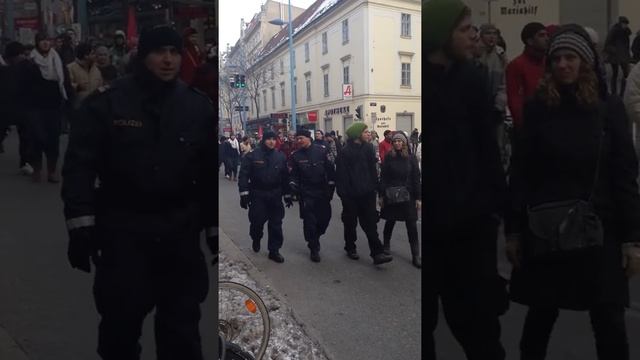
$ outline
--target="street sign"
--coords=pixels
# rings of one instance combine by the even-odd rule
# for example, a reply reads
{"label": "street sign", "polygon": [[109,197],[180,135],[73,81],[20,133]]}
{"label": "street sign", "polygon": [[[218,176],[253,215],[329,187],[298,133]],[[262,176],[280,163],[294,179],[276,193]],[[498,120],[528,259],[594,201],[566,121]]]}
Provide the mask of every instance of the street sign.
{"label": "street sign", "polygon": [[353,89],[352,84],[343,84],[343,88],[342,92],[343,96],[343,100],[347,100],[352,98],[353,94]]}
{"label": "street sign", "polygon": [[235,106],[235,111],[248,111],[249,109],[249,107],[247,106]]}

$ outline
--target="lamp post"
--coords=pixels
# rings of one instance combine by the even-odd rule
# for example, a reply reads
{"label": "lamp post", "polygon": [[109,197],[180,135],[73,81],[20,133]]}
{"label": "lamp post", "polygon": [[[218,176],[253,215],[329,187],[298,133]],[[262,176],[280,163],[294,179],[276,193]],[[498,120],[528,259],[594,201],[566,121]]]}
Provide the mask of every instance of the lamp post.
{"label": "lamp post", "polygon": [[290,61],[290,77],[291,99],[291,130],[296,131],[296,119],[297,121],[296,110],[295,92],[294,83],[294,56],[293,43],[292,38],[293,34],[291,14],[291,1],[289,0],[288,3],[288,15],[290,21],[286,22],[281,19],[275,19],[268,22],[272,24],[281,26],[287,23],[288,27],[288,42]]}

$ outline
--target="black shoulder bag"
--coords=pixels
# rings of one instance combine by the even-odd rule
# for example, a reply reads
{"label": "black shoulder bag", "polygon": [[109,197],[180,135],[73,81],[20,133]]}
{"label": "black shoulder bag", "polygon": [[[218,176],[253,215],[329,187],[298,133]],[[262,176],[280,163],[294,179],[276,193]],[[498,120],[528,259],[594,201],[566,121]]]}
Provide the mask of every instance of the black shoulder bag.
{"label": "black shoulder bag", "polygon": [[588,200],[578,199],[544,203],[534,206],[528,207],[527,211],[529,228],[531,237],[531,248],[533,257],[561,253],[603,246],[604,237],[603,227],[600,217],[596,214],[592,201],[598,183],[604,138],[604,129],[601,135],[597,158],[596,170],[592,187]]}
{"label": "black shoulder bag", "polygon": [[[410,202],[410,194],[409,190],[407,186],[390,186],[385,189],[385,202],[389,205],[393,205],[402,204]],[[408,166],[407,178],[410,179],[411,177],[411,161],[409,158],[408,162]]]}

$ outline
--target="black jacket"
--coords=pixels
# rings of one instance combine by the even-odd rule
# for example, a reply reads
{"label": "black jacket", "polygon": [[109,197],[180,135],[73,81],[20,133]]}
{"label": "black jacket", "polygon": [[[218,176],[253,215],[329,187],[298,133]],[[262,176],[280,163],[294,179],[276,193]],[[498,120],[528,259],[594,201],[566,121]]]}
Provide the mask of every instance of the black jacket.
{"label": "black jacket", "polygon": [[446,70],[442,67],[427,62],[423,69],[426,77],[423,104],[425,117],[423,122],[424,126],[423,172],[425,176],[424,193],[424,221],[431,225],[444,226],[463,226],[468,221],[504,211],[506,184],[496,137],[495,125],[491,119],[492,103],[486,75],[469,63],[457,64]]}
{"label": "black jacket", "polygon": [[[79,110],[71,130],[70,141],[64,162],[62,194],[65,205],[64,211],[67,219],[95,216],[98,225],[127,231],[163,235],[194,231],[217,225],[216,139],[213,108],[207,97],[178,81],[173,85],[163,83],[147,73],[117,80],[109,88],[90,96]],[[99,190],[94,188],[97,177],[100,184]]]}
{"label": "black jacket", "polygon": [[270,150],[261,144],[253,151],[248,153],[242,158],[239,176],[239,189],[240,195],[248,195],[256,197],[261,197],[278,198],[284,195],[290,194],[288,182],[288,169],[286,160],[284,154],[277,150]]}
{"label": "black jacket", "polygon": [[[583,310],[602,302],[626,304],[628,300],[627,283],[621,264],[621,242],[640,241],[640,197],[637,183],[638,165],[629,130],[626,112],[620,99],[612,95],[597,108],[586,109],[578,106],[574,96],[568,91],[562,91],[563,100],[559,107],[548,107],[538,96],[524,106],[524,127],[514,150],[510,183],[512,206],[506,217],[507,233],[520,233],[524,246],[524,260],[522,268],[514,273],[512,279],[512,293],[515,300],[521,303]],[[537,259],[530,256],[529,246],[534,239],[529,236],[526,208],[548,202],[580,198],[587,200],[593,188],[598,156],[601,156],[600,172],[593,196],[593,204],[604,225],[605,247],[599,250],[546,259]],[[600,139],[604,140],[599,154]]]}
{"label": "black jacket", "polygon": [[[14,125],[18,119],[23,117],[29,103],[28,99],[31,95],[31,90],[30,85],[37,80],[40,75],[36,66],[28,60],[23,60],[18,63],[6,66],[0,66],[0,123],[7,125]],[[0,130],[5,128],[0,126]]]}
{"label": "black jacket", "polygon": [[406,186],[409,191],[411,200],[409,203],[391,205],[385,204],[382,209],[381,214],[381,218],[388,220],[403,221],[412,221],[417,220],[417,210],[415,200],[422,200],[421,177],[417,159],[413,154],[408,157],[403,157],[399,155],[393,156],[396,150],[392,149],[386,156],[381,168],[380,191],[381,195],[386,199],[385,194],[386,189],[390,187]]}
{"label": "black jacket", "polygon": [[373,145],[368,143],[362,144],[358,144],[352,141],[350,141],[338,155],[336,161],[336,187],[337,193],[341,198],[348,197],[358,197],[375,192],[378,188],[378,181],[376,165],[377,161]]}
{"label": "black jacket", "polygon": [[332,163],[328,159],[326,148],[312,144],[309,148],[301,148],[295,151],[291,156],[291,163],[292,167],[289,178],[289,183],[297,185],[303,197],[326,198],[330,196],[330,187],[335,187],[335,169]]}
{"label": "black jacket", "polygon": [[605,42],[604,52],[607,54],[609,62],[614,64],[627,63],[630,61],[630,37],[632,33],[629,28],[622,28],[621,24],[617,23],[612,28],[609,33]]}

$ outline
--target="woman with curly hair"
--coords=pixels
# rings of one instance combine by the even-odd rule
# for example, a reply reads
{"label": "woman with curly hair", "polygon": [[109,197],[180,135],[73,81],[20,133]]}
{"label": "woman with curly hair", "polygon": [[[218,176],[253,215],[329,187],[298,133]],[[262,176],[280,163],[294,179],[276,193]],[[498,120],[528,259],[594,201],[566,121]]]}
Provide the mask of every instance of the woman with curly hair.
{"label": "woman with curly hair", "polygon": [[[386,156],[381,168],[381,202],[382,208],[380,217],[386,220],[383,233],[384,239],[384,252],[389,255],[391,237],[396,221],[404,221],[406,225],[411,251],[413,265],[421,269],[420,247],[417,228],[417,213],[421,208],[421,193],[420,172],[417,159],[409,150],[409,140],[403,132],[399,131],[392,136],[392,149]],[[406,201],[399,201],[401,196],[395,196],[394,193],[405,191],[398,188],[406,188]]]}
{"label": "woman with curly hair", "polygon": [[510,181],[512,205],[506,217],[507,256],[514,267],[511,280],[511,296],[513,300],[529,307],[520,344],[521,360],[544,360],[552,329],[561,309],[589,311],[599,360],[629,360],[629,354],[625,323],[625,307],[629,305],[628,278],[636,270],[637,260],[634,244],[640,240],[640,198],[637,185],[638,165],[627,123],[625,109],[619,97],[608,95],[602,69],[594,45],[583,28],[576,25],[567,25],[559,28],[551,41],[547,55],[546,73],[535,96],[525,105],[522,131],[514,148],[513,171]]}

